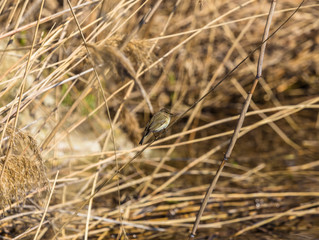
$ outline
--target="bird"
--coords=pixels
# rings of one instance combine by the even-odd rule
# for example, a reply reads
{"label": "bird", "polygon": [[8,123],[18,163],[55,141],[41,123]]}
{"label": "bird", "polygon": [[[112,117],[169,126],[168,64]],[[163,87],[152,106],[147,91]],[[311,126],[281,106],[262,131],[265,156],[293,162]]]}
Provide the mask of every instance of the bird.
{"label": "bird", "polygon": [[151,119],[147,124],[144,130],[142,139],[141,140],[138,144],[142,145],[145,137],[149,135],[150,132],[159,132],[165,129],[166,129],[170,122],[171,118],[173,115],[168,109],[164,108],[162,108],[159,112],[155,113]]}

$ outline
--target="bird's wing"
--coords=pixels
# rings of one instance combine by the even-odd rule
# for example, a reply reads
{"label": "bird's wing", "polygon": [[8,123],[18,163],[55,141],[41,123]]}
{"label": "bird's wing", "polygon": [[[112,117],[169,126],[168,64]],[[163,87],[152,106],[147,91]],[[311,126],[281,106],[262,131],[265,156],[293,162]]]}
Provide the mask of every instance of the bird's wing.
{"label": "bird's wing", "polygon": [[160,120],[155,121],[157,122],[151,122],[153,123],[149,126],[149,130],[152,131],[153,131],[159,128],[164,124],[165,124],[167,120],[168,119],[164,118]]}
{"label": "bird's wing", "polygon": [[143,135],[143,136],[147,136],[149,134],[150,128],[149,130],[150,126],[150,122],[148,122],[144,130]]}

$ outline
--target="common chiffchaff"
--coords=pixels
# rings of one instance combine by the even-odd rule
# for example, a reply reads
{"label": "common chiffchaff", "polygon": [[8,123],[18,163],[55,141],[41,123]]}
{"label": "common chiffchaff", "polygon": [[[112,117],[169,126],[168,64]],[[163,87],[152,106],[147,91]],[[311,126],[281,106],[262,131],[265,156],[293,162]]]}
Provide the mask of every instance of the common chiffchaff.
{"label": "common chiffchaff", "polygon": [[169,112],[169,110],[165,108],[164,108],[159,111],[160,112],[155,113],[151,119],[147,124],[144,130],[142,139],[141,140],[138,144],[142,145],[145,137],[149,135],[150,132],[160,132],[160,131],[165,129],[169,125],[171,118],[171,117],[173,114]]}

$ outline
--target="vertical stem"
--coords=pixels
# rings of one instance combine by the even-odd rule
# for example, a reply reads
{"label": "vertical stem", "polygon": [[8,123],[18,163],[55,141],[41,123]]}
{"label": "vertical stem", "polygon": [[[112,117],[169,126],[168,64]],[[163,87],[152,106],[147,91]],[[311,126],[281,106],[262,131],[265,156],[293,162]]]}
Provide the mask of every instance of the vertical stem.
{"label": "vertical stem", "polygon": [[271,22],[275,8],[276,4],[276,0],[273,0],[271,4],[262,40],[263,44],[261,46],[261,50],[258,61],[257,68],[257,74],[250,91],[248,94],[241,112],[240,117],[238,121],[231,139],[226,152],[222,161],[206,193],[197,216],[190,235],[188,239],[194,239],[195,235],[200,222],[201,217],[205,209],[208,202],[209,198],[213,191],[215,187],[223,169],[231,154],[239,135],[240,130],[242,126],[253,94],[255,90],[262,72],[262,67],[264,56],[266,45],[266,41],[268,37]]}

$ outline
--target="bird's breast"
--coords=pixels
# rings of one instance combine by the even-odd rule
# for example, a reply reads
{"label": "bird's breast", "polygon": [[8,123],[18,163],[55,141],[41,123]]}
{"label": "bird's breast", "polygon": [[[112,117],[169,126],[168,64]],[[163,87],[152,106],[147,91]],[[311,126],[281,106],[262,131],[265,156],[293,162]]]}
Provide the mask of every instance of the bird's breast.
{"label": "bird's breast", "polygon": [[164,121],[166,122],[164,123],[160,126],[154,130],[154,132],[158,132],[164,129],[169,125],[170,121],[170,119],[166,120],[168,121]]}

